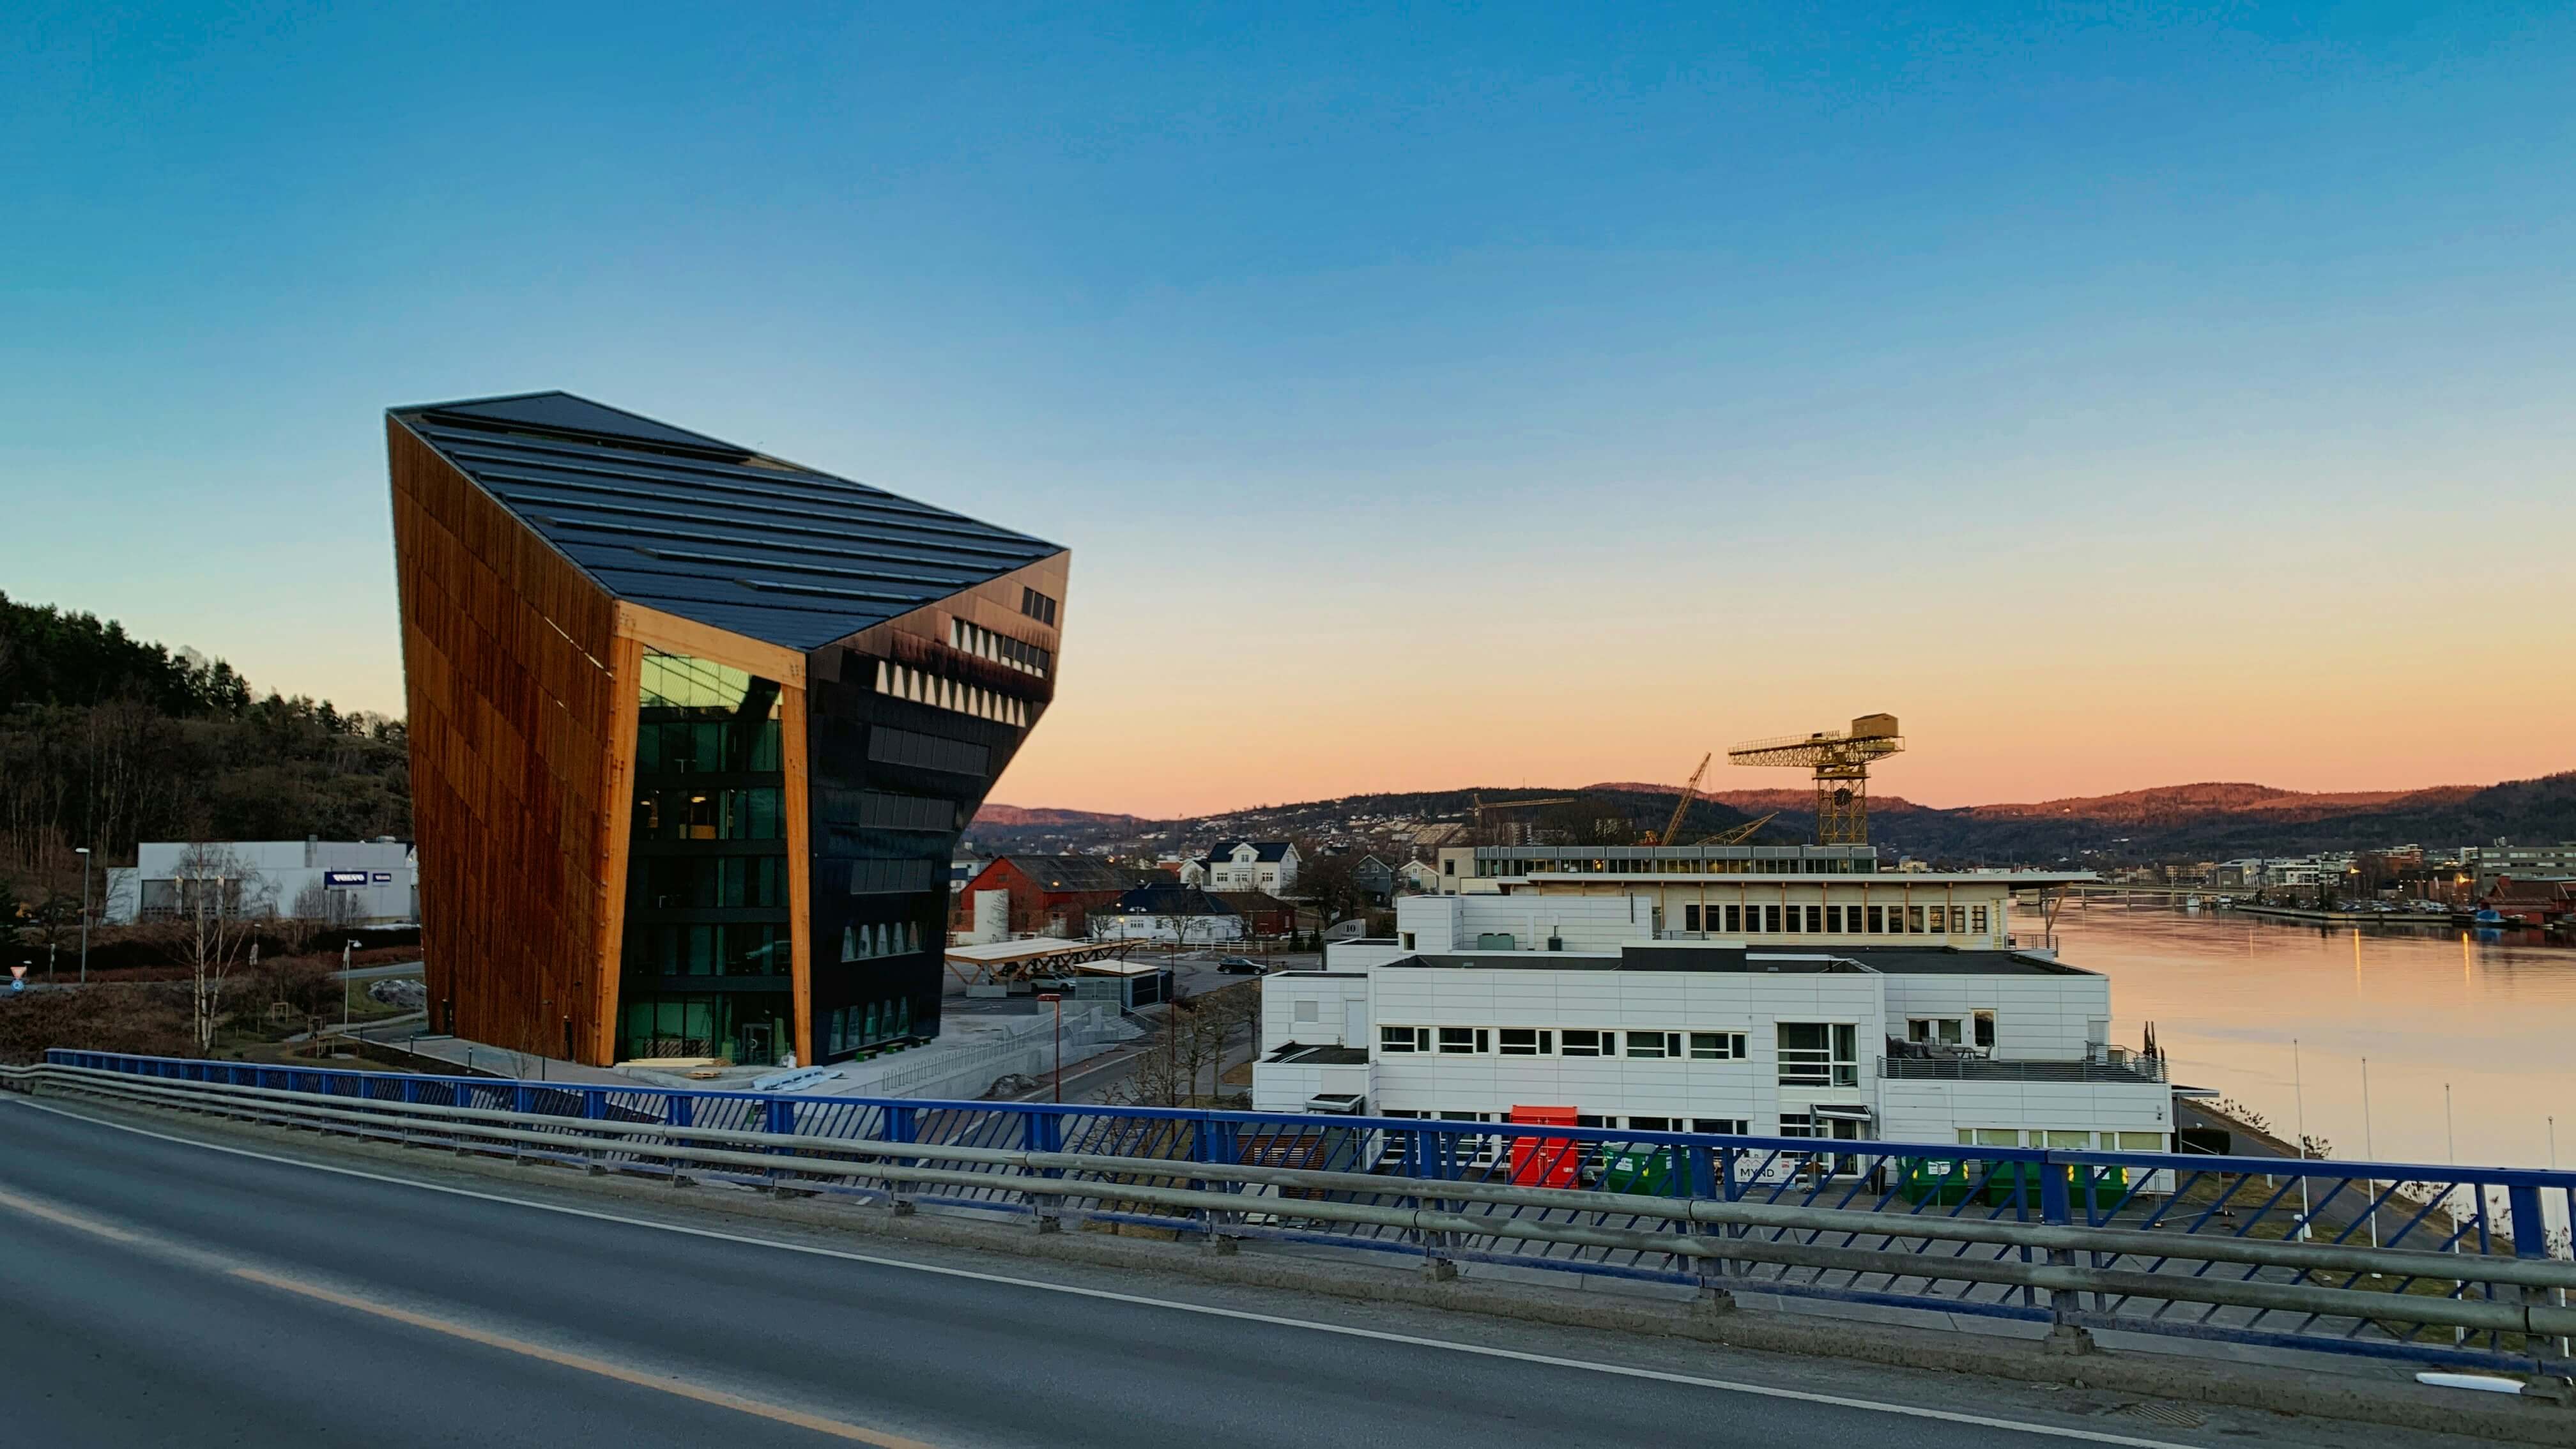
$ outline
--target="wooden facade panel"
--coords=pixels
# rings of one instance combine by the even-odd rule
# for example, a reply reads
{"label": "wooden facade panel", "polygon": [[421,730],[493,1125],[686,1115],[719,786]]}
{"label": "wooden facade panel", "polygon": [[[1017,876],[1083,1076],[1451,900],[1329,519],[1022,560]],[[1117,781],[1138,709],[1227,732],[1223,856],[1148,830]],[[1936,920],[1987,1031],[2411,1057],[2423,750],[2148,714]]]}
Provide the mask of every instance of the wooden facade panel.
{"label": "wooden facade panel", "polygon": [[584,1060],[602,1060],[614,983],[600,976],[599,934],[614,931],[600,879],[611,818],[625,815],[625,801],[604,799],[600,762],[613,729],[611,600],[400,424],[388,419],[388,442],[406,652],[416,829],[421,857],[424,954],[434,1020],[478,1041],[560,1057],[570,1041]]}

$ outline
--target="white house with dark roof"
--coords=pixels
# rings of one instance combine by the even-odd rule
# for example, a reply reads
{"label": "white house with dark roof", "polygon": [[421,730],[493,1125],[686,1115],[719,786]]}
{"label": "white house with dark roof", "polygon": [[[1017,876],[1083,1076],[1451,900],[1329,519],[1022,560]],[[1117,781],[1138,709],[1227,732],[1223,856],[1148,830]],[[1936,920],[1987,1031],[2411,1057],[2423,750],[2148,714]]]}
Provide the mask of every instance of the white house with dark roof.
{"label": "white house with dark roof", "polygon": [[1233,840],[1221,842],[1195,863],[1201,879],[1191,882],[1211,891],[1259,891],[1274,895],[1291,894],[1299,867],[1299,856],[1294,843],[1285,840],[1267,841]]}

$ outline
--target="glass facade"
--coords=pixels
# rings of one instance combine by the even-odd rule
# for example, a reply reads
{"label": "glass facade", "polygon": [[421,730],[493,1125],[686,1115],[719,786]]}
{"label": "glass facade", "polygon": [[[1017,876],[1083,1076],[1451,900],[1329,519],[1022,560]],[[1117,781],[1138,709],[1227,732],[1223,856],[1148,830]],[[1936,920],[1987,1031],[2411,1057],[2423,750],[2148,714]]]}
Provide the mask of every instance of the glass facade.
{"label": "glass facade", "polygon": [[711,1057],[765,1064],[794,1047],[794,1019],[779,685],[740,670],[685,656],[648,651],[641,674],[619,1014],[619,1057]]}

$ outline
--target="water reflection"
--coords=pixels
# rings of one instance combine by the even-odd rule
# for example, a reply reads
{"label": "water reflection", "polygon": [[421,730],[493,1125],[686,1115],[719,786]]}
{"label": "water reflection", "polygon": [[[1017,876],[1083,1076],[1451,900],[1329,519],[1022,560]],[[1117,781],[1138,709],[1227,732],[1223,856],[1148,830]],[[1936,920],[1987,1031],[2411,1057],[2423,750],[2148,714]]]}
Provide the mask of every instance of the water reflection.
{"label": "water reflection", "polygon": [[[2307,1134],[2331,1142],[2333,1156],[2443,1163],[2456,1151],[2459,1162],[2542,1167],[2551,1161],[2551,1118],[2576,1099],[2576,949],[2544,943],[2533,933],[2469,932],[2447,927],[2324,928],[2218,911],[2069,903],[2057,916],[2062,959],[2112,977],[2116,1040],[2136,1046],[2144,1022],[2153,1021],[2178,1083],[2214,1088],[2264,1114],[2284,1138],[2297,1130],[2291,1041],[2299,1041]],[[2369,1058],[2369,1120],[2364,1120],[2361,1059]],[[2036,939],[2038,922],[2033,915],[2015,923],[2024,940]],[[2443,1084],[2452,1087],[2452,1109],[2446,1125]]]}

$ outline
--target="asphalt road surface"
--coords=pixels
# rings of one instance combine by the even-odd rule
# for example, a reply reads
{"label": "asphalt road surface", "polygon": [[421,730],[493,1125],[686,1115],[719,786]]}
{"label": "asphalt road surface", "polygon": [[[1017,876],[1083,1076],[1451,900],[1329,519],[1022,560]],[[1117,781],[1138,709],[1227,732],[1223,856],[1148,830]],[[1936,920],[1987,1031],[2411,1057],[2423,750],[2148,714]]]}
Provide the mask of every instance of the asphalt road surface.
{"label": "asphalt road surface", "polygon": [[[205,1146],[187,1123],[91,1121],[87,1108],[2,1096],[0,1113],[0,1442],[38,1446],[248,1445],[697,1446],[726,1443],[981,1446],[1418,1446],[1899,1444],[1937,1449],[2078,1443],[2245,1443],[2128,1420],[2049,1415],[2036,1392],[1817,1361],[1735,1355],[1672,1341],[1561,1334],[1452,1315],[1262,1293],[797,1229],[443,1171],[437,1157],[346,1157],[338,1172],[304,1164],[270,1137]],[[2363,1442],[2324,1425],[2273,1443]]]}

